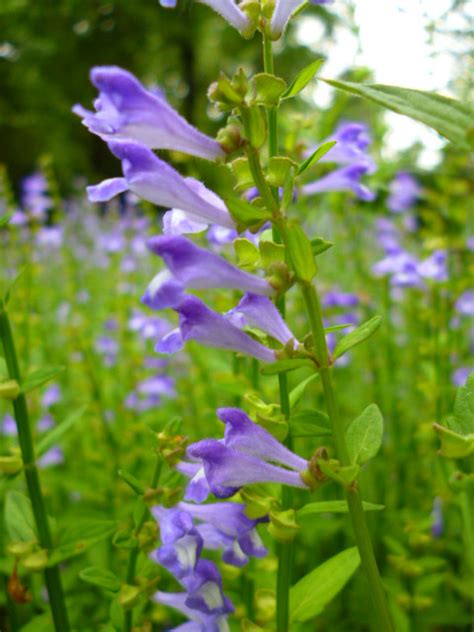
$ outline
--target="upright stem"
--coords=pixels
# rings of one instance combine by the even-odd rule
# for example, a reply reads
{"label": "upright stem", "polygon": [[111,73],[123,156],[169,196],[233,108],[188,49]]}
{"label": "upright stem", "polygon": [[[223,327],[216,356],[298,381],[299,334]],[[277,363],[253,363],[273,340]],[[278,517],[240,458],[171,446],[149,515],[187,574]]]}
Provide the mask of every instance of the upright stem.
{"label": "upright stem", "polygon": [[[53,548],[52,538],[36,465],[34,447],[25,395],[21,394],[13,401],[14,413],[24,468],[27,487],[34,517],[40,546],[49,552]],[[70,628],[68,620],[64,597],[58,566],[44,568],[45,580],[56,632],[69,632]],[[17,355],[9,318],[7,313],[3,307],[0,311],[0,333],[9,377],[21,384],[21,377]]]}
{"label": "upright stem", "polygon": [[[340,416],[333,385],[328,351],[319,299],[314,284],[302,284],[302,292],[313,335],[316,356],[320,366],[320,371],[326,405],[331,422],[338,457],[343,465],[349,465],[350,461],[345,440],[344,426]],[[394,632],[393,626],[373,549],[359,490],[357,485],[352,485],[346,491],[347,500],[355,536],[361,559],[362,565],[369,583],[374,608],[379,624],[379,629],[384,632]]]}

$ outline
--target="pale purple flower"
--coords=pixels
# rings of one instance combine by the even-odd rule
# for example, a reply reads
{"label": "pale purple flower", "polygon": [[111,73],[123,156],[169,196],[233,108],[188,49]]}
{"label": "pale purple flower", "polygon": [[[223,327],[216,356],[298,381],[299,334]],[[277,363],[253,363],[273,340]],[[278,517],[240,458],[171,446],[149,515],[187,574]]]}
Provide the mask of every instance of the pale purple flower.
{"label": "pale purple flower", "polygon": [[227,498],[235,494],[241,486],[257,483],[273,482],[300,488],[307,488],[298,471],[290,470],[268,463],[257,457],[243,453],[228,447],[217,440],[205,439],[189,446],[186,452],[190,458],[201,460],[204,467],[205,475],[211,491],[217,498]]}
{"label": "pale purple flower", "polygon": [[3,417],[2,426],[2,433],[7,436],[15,436],[17,433],[17,428],[15,420],[11,414],[7,414]]}
{"label": "pale purple flower", "polygon": [[359,304],[359,297],[355,294],[347,293],[340,291],[336,290],[332,290],[325,293],[323,300],[323,305],[329,308],[340,307],[344,308],[355,307]]}
{"label": "pale purple flower", "polygon": [[40,457],[37,464],[41,467],[47,467],[59,465],[64,463],[64,454],[59,446],[54,446],[48,451]]}
{"label": "pale purple flower", "polygon": [[[187,214],[185,211],[178,209],[173,209],[163,214],[163,233],[166,235],[175,235],[200,233],[208,227],[208,222],[196,221],[191,214]],[[234,229],[232,229],[221,227],[225,230],[234,232]]]}
{"label": "pale purple flower", "polygon": [[154,316],[149,316],[144,314],[137,310],[134,310],[128,322],[128,326],[130,330],[139,333],[142,338],[146,340],[163,336],[170,330],[170,324],[164,319]]}
{"label": "pale purple flower", "polygon": [[61,393],[60,388],[58,384],[53,384],[47,388],[43,394],[42,399],[42,404],[45,408],[49,408],[58,402],[61,398]]}
{"label": "pale purple flower", "polygon": [[89,111],[79,105],[74,106],[73,111],[83,118],[83,124],[91,131],[105,140],[133,140],[153,149],[171,149],[213,160],[224,155],[222,148],[216,141],[203,134],[191,125],[171,107],[163,97],[156,93],[146,90],[134,75],[124,69],[114,66],[102,66],[91,69],[91,81],[99,91],[99,97],[95,102],[96,112]]}
{"label": "pale purple flower", "polygon": [[87,188],[90,201],[95,202],[107,201],[119,193],[129,189],[144,199],[164,207],[175,207],[183,210],[188,213],[196,220],[209,223],[216,223],[230,228],[234,227],[234,222],[224,205],[217,205],[209,201],[203,194],[207,189],[195,180],[189,178],[185,179],[175,170],[159,158],[149,149],[137,143],[124,141],[115,141],[108,143],[112,153],[122,161],[122,166],[125,177],[106,180],[99,184]]}
{"label": "pale purple flower", "polygon": [[474,371],[474,367],[472,366],[468,367],[461,367],[455,370],[452,375],[452,382],[456,387],[460,387],[465,385],[470,374]]}
{"label": "pale purple flower", "polygon": [[195,571],[189,578],[185,578],[182,583],[186,587],[188,595],[186,601],[186,605],[190,608],[198,611],[206,615],[219,616],[228,614],[234,610],[233,606],[229,599],[224,595],[222,588],[222,578],[215,564],[208,560],[200,559],[196,565]]}
{"label": "pale purple flower", "polygon": [[442,250],[438,250],[433,252],[431,256],[421,262],[418,266],[418,273],[422,278],[440,282],[448,280],[447,257],[446,251]]}
{"label": "pale purple flower", "polygon": [[301,193],[306,196],[333,191],[351,191],[359,198],[364,201],[373,201],[376,195],[360,182],[361,177],[371,172],[367,164],[361,162],[357,162],[333,171],[313,182],[302,186]]}
{"label": "pale purple flower", "polygon": [[210,491],[205,474],[204,469],[201,463],[194,463],[182,461],[176,465],[176,470],[178,471],[190,479],[184,496],[185,500],[191,500],[198,503],[204,502],[208,498]]}
{"label": "pale purple flower", "polygon": [[459,314],[470,316],[474,316],[474,290],[466,290],[458,299],[455,304],[455,308]]}
{"label": "pale purple flower", "polygon": [[[211,8],[227,21],[232,26],[245,36],[250,36],[252,32],[252,26],[247,16],[239,7],[235,0],[195,0],[198,2]],[[177,4],[177,0],[159,0],[160,4],[165,8],[175,8]]]}
{"label": "pale purple flower", "polygon": [[104,364],[108,367],[115,365],[119,348],[118,342],[108,336],[99,336],[95,342],[95,348],[98,353],[101,354],[104,360]]}
{"label": "pale purple flower", "polygon": [[443,534],[444,528],[444,524],[441,498],[437,496],[434,498],[432,511],[431,514],[432,522],[431,531],[433,538],[440,538]]}
{"label": "pale purple flower", "polygon": [[[373,173],[376,169],[376,164],[366,151],[371,142],[371,138],[366,124],[359,122],[342,122],[333,134],[323,142],[336,141],[336,145],[331,148],[318,162],[335,163],[343,165],[350,165],[354,163],[361,164],[365,164],[368,168],[367,173]],[[307,156],[314,151],[314,147],[313,150],[307,152]]]}
{"label": "pale purple flower", "polygon": [[[154,596],[155,601],[164,605],[168,606],[177,610],[190,619],[190,621],[168,631],[169,632],[230,632],[226,615],[209,616],[199,610],[189,608],[186,604],[188,597],[188,593],[184,592],[180,593],[166,593],[159,590]],[[233,610],[229,601],[229,613]]]}
{"label": "pale purple flower", "polygon": [[389,196],[387,200],[387,205],[390,211],[396,213],[400,213],[406,211],[414,205],[419,197],[421,192],[421,187],[413,176],[407,172],[401,171],[396,176],[389,186]]}
{"label": "pale purple flower", "polygon": [[179,314],[179,330],[175,330],[169,334],[158,343],[156,350],[163,353],[173,353],[181,348],[184,341],[195,340],[203,344],[214,347],[227,349],[246,354],[266,362],[274,362],[276,358],[275,353],[252,338],[230,322],[228,318],[209,309],[204,303],[194,296],[186,296],[176,309]]}
{"label": "pale purple flower", "polygon": [[49,254],[49,249],[53,248],[57,249],[62,245],[64,237],[63,232],[63,228],[60,226],[42,226],[38,231],[35,236],[36,244],[41,247],[48,249]]}
{"label": "pale purple flower", "polygon": [[52,200],[47,193],[48,184],[44,175],[40,172],[36,172],[24,178],[21,185],[21,197],[23,206],[28,210],[30,216],[40,220],[44,218],[46,212],[52,205]]}
{"label": "pale purple flower", "polygon": [[264,295],[269,295],[274,291],[268,282],[256,276],[243,271],[229,263],[223,258],[197,246],[187,239],[180,236],[161,236],[150,239],[148,243],[150,250],[162,258],[167,266],[169,272],[161,272],[152,280],[143,297],[142,301],[148,306],[154,309],[161,309],[167,307],[177,307],[182,299],[186,288],[198,289],[217,288],[237,289]]}
{"label": "pale purple flower", "polygon": [[392,285],[400,287],[420,287],[421,281],[418,270],[419,266],[418,260],[412,255],[404,251],[401,251],[394,254],[389,255],[372,266],[372,270],[375,276],[382,277],[380,276],[390,275]]}
{"label": "pale purple flower", "polygon": [[54,421],[51,415],[49,414],[45,414],[38,420],[37,425],[37,429],[42,432],[46,431],[54,427],[55,425]]}
{"label": "pale purple flower", "polygon": [[[275,7],[271,21],[270,27],[270,31],[273,39],[278,39],[284,31],[289,20],[290,20],[291,16],[304,2],[304,0],[276,0]],[[317,5],[328,4],[333,0],[309,0],[311,4]]]}

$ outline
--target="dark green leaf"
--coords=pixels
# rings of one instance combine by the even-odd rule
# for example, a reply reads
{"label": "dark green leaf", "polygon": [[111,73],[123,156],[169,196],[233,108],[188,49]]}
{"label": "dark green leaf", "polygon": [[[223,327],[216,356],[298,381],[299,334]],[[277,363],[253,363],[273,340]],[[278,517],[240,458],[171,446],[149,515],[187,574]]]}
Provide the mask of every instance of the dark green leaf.
{"label": "dark green leaf", "polygon": [[383,435],[383,418],[381,412],[376,404],[370,404],[356,419],[352,421],[346,431],[346,442],[352,464],[353,463],[363,464],[375,456],[381,447]]}
{"label": "dark green leaf", "polygon": [[[346,500],[334,500],[332,501],[322,501],[310,503],[306,505],[297,511],[297,518],[300,518],[309,515],[324,513],[349,513],[349,508]],[[382,511],[386,506],[363,501],[363,507],[365,511]]]}
{"label": "dark green leaf", "polygon": [[262,367],[261,372],[264,375],[274,375],[279,373],[283,373],[295,370],[303,367],[310,368],[315,368],[314,364],[311,360],[307,359],[283,359],[285,360],[280,360]]}
{"label": "dark green leaf", "polygon": [[324,59],[318,59],[310,64],[299,72],[286,90],[281,96],[282,99],[292,98],[301,92],[311,80],[318,71],[324,62]]}
{"label": "dark green leaf", "polygon": [[291,416],[289,421],[290,425],[291,435],[296,438],[301,437],[306,437],[330,435],[331,433],[331,426],[328,416],[324,413],[314,409],[304,410]]}
{"label": "dark green leaf", "polygon": [[382,317],[378,315],[372,318],[368,321],[359,326],[353,331],[339,341],[336,345],[333,355],[334,360],[341,356],[350,349],[363,342],[376,332],[380,326],[382,321]]}
{"label": "dark green leaf", "polygon": [[22,393],[25,394],[37,388],[50,381],[57,376],[57,375],[65,370],[65,367],[61,366],[62,367],[48,367],[43,369],[39,369],[35,371],[30,374],[23,380],[22,385]]}
{"label": "dark green leaf", "polygon": [[71,430],[74,425],[82,416],[87,409],[87,405],[85,405],[80,408],[69,415],[65,420],[50,431],[37,443],[37,454],[40,456],[47,452],[50,448],[57,444],[66,433]]}
{"label": "dark green leaf", "polygon": [[353,547],[334,556],[316,568],[296,583],[290,590],[290,622],[304,622],[315,617],[323,611],[325,607],[342,589],[349,580],[359,565],[360,559],[357,548]]}
{"label": "dark green leaf", "polygon": [[10,539],[14,542],[29,542],[37,539],[34,519],[30,500],[22,494],[16,491],[10,491],[6,494],[5,505],[5,515],[6,529]]}
{"label": "dark green leaf", "polygon": [[79,574],[80,579],[87,583],[104,589],[113,592],[118,592],[121,585],[120,579],[112,572],[108,570],[94,566],[90,566],[80,571]]}
{"label": "dark green leaf", "polygon": [[468,104],[433,93],[387,85],[372,85],[323,79],[327,83],[337,88],[360,96],[396,112],[417,120],[434,129],[454,143],[469,149],[468,133],[472,123],[473,110]]}
{"label": "dark green leaf", "polygon": [[332,147],[338,142],[334,140],[324,143],[320,146],[305,160],[301,163],[298,169],[298,175],[302,174],[310,167],[321,159],[325,154],[329,152]]}

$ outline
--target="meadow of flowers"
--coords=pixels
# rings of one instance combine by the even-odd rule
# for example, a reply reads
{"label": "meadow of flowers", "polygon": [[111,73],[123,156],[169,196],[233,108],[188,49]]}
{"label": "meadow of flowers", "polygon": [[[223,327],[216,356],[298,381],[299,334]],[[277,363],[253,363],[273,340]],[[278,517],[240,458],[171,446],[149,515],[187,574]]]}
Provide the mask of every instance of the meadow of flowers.
{"label": "meadow of flowers", "polygon": [[[89,184],[79,174],[69,195],[60,195],[52,161],[45,161],[15,189],[6,166],[0,172],[0,239],[1,243],[0,348],[0,629],[12,632],[107,632],[343,631],[414,632],[470,630],[472,611],[474,509],[474,379],[472,375],[474,232],[469,220],[468,186],[469,108],[458,101],[415,90],[328,80],[343,96],[337,108],[314,115],[302,94],[322,73],[320,59],[282,79],[274,49],[285,45],[285,28],[309,4],[296,0],[200,0],[242,35],[242,51],[252,37],[262,39],[262,63],[253,73],[239,64],[224,69],[208,89],[209,104],[222,125],[215,138],[197,129],[172,107],[166,94],[120,66],[94,66],[89,75],[97,96],[93,104],[71,104],[72,116],[106,144],[116,160],[115,177]],[[354,118],[350,105],[354,94],[428,124],[451,142],[445,150],[446,174],[424,173],[381,159],[382,142],[366,117]],[[324,10],[337,12],[337,2],[310,0]],[[177,1],[162,0],[155,10],[174,9]]]}

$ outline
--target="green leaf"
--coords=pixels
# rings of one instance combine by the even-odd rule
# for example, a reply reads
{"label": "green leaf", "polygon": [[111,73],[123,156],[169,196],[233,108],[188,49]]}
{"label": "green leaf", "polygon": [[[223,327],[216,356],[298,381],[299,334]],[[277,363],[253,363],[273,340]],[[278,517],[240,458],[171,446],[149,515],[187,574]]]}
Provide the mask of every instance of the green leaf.
{"label": "green leaf", "polygon": [[52,628],[52,624],[51,615],[47,613],[35,617],[28,622],[28,623],[21,627],[21,632],[51,632]]}
{"label": "green leaf", "polygon": [[324,413],[315,409],[308,409],[292,415],[289,420],[292,437],[296,438],[301,437],[322,436],[331,434],[331,425],[328,416]]}
{"label": "green leaf", "polygon": [[454,415],[455,425],[451,429],[459,432],[462,434],[469,434],[474,433],[474,372],[469,375],[465,385],[459,388],[456,395],[454,407]]}
{"label": "green leaf", "polygon": [[321,613],[325,607],[342,589],[354,573],[359,565],[360,559],[357,548],[353,547],[339,553],[316,568],[296,583],[290,590],[290,622],[304,622],[315,617]]}
{"label": "green leaf", "polygon": [[50,431],[37,443],[37,455],[40,456],[47,452],[52,447],[59,442],[59,441],[66,433],[70,431],[76,422],[80,419],[87,409],[87,405],[85,405],[80,408],[69,415],[65,420]]}
{"label": "green leaf", "polygon": [[48,566],[53,566],[68,559],[81,554],[89,548],[108,537],[115,531],[115,522],[107,520],[84,519],[86,520],[78,520],[64,529],[59,546],[54,549],[49,559]]}
{"label": "green leaf", "polygon": [[235,196],[231,196],[224,199],[228,209],[232,216],[236,221],[239,229],[243,229],[252,226],[263,223],[271,219],[271,214],[264,209],[258,207],[253,204]]}
{"label": "green leaf", "polygon": [[255,149],[259,149],[265,143],[267,132],[265,115],[263,109],[259,106],[252,106],[247,109],[246,123],[245,127],[246,131],[247,139]]}
{"label": "green leaf", "polygon": [[89,584],[102,588],[111,592],[119,592],[121,585],[121,581],[114,573],[108,570],[94,566],[90,566],[80,571],[79,576],[81,580]]}
{"label": "green leaf", "polygon": [[262,367],[261,371],[260,371],[262,375],[275,375],[280,373],[284,373],[305,367],[308,368],[314,368],[315,366],[311,360],[307,359],[301,359],[288,359],[280,360]]}
{"label": "green leaf", "polygon": [[290,407],[293,409],[303,396],[306,389],[313,381],[319,377],[319,373],[314,373],[304,380],[299,384],[293,388],[289,395]]}
{"label": "green leaf", "polygon": [[250,168],[249,163],[247,158],[243,157],[240,157],[228,164],[236,181],[235,190],[240,191],[244,191],[254,186],[254,182],[252,174]]}
{"label": "green leaf", "polygon": [[324,62],[324,59],[318,59],[307,66],[299,72],[289,86],[281,96],[281,99],[286,99],[294,97],[302,91],[316,74]]}
{"label": "green leaf", "polygon": [[333,246],[333,242],[330,242],[321,237],[316,237],[310,240],[312,251],[314,256],[321,254]]}
{"label": "green leaf", "polygon": [[393,86],[376,84],[372,85],[324,79],[322,80],[338,89],[352,93],[376,103],[393,111],[419,121],[430,127],[434,128],[440,134],[456,144],[469,149],[469,130],[472,125],[472,109],[468,104],[433,93]]}
{"label": "green leaf", "polygon": [[139,480],[127,471],[123,469],[118,469],[117,473],[129,486],[136,494],[141,496],[145,493],[145,489]]}
{"label": "green leaf", "polygon": [[352,421],[346,431],[346,441],[349,454],[352,463],[363,464],[375,456],[381,447],[383,435],[383,417],[377,405],[371,403],[356,419]]}
{"label": "green leaf", "polygon": [[[322,501],[310,503],[306,505],[297,511],[297,518],[300,518],[309,515],[324,513],[349,513],[349,508],[346,500],[334,500],[332,501]],[[384,505],[377,504],[363,501],[363,507],[365,511],[380,511],[386,508]]]}
{"label": "green leaf", "polygon": [[363,342],[376,332],[380,326],[383,318],[379,315],[377,315],[365,322],[339,341],[336,345],[333,355],[334,360],[341,356],[349,350]]}
{"label": "green leaf", "polygon": [[258,248],[249,240],[245,238],[236,238],[233,243],[238,261],[240,267],[247,268],[254,268],[260,258],[260,254]]}
{"label": "green leaf", "polygon": [[288,177],[293,171],[297,166],[295,162],[286,157],[276,156],[270,158],[268,165],[267,176],[267,180],[270,185],[276,187],[284,187]]}
{"label": "green leaf", "polygon": [[474,453],[474,433],[472,434],[462,435],[434,422],[433,426],[434,430],[439,434],[441,441],[441,447],[439,453],[443,456],[449,458],[462,458],[467,457]]}
{"label": "green leaf", "polygon": [[8,225],[9,222],[13,216],[13,212],[9,212],[0,216],[0,229]]}
{"label": "green leaf", "polygon": [[6,494],[5,505],[5,520],[7,533],[13,542],[30,542],[37,539],[36,529],[30,500],[24,495],[16,491],[10,491]]}
{"label": "green leaf", "polygon": [[261,73],[254,75],[253,82],[255,91],[254,102],[268,107],[274,107],[278,106],[281,96],[285,91],[287,87],[286,83],[283,79],[268,73]]}
{"label": "green leaf", "polygon": [[318,161],[326,154],[332,149],[337,142],[335,140],[324,143],[320,146],[303,162],[299,166],[298,171],[298,175],[302,175],[305,171]]}
{"label": "green leaf", "polygon": [[285,247],[272,241],[267,240],[263,240],[259,242],[259,247],[261,262],[264,267],[268,267],[273,264],[283,262],[285,261]]}
{"label": "green leaf", "polygon": [[358,475],[361,467],[357,464],[346,466],[342,466],[340,463],[332,461],[327,461],[323,459],[318,459],[317,462],[320,469],[327,477],[335,481],[344,487],[351,485]]}
{"label": "green leaf", "polygon": [[314,277],[317,271],[311,244],[300,224],[295,224],[288,226],[286,237],[287,250],[290,264],[298,280],[309,283]]}
{"label": "green leaf", "polygon": [[25,378],[22,383],[22,393],[25,394],[39,387],[55,378],[57,375],[65,370],[64,365],[59,367],[48,367],[43,369],[39,369],[34,371]]}

